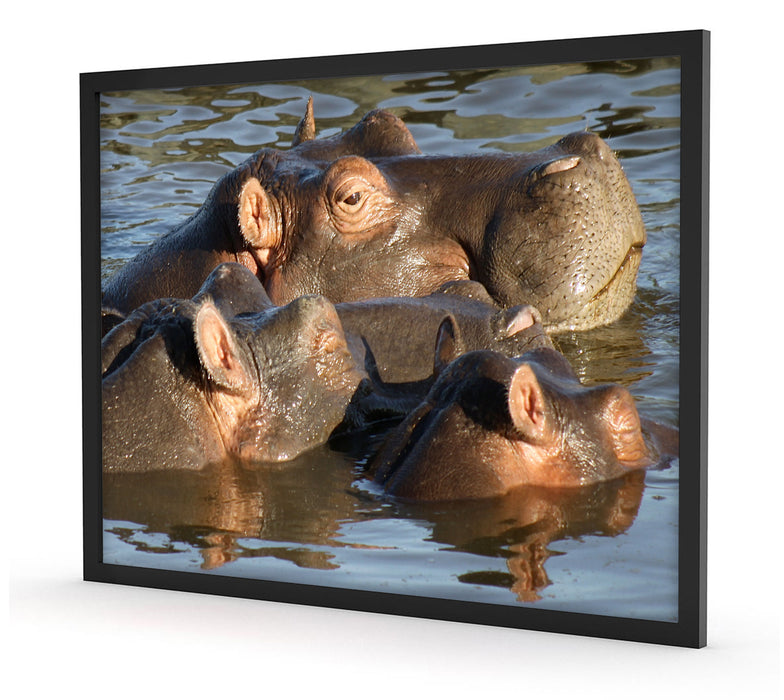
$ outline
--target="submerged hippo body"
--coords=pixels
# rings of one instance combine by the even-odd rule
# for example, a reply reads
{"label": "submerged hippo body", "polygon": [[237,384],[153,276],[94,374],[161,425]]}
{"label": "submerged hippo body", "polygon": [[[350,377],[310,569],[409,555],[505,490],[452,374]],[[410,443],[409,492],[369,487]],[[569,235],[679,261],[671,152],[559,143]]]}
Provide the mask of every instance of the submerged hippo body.
{"label": "submerged hippo body", "polygon": [[368,467],[388,495],[423,501],[454,500],[500,496],[519,486],[579,487],[618,478],[632,471],[648,468],[660,462],[659,452],[646,428],[644,432],[632,396],[619,385],[583,387],[563,356],[552,349],[540,348],[513,359],[491,351],[470,352],[453,361],[440,375],[426,398],[401,425],[392,431]]}
{"label": "submerged hippo body", "polygon": [[[537,347],[553,347],[552,342],[542,327],[538,310],[526,304],[505,309],[498,307],[481,284],[472,280],[446,283],[434,293],[421,297],[389,297],[337,304],[336,308],[350,343],[356,348],[356,339],[360,339],[371,357],[364,354],[366,367],[369,360],[381,381],[387,383],[413,382],[428,379],[441,360],[439,351],[450,359],[469,351],[482,349],[495,350],[512,357]],[[363,352],[358,349],[354,353],[359,357]],[[434,359],[434,338],[437,353]],[[444,328],[445,318],[450,323]]]}
{"label": "submerged hippo body", "polygon": [[191,219],[127,263],[105,286],[103,304],[123,312],[159,296],[191,297],[213,266],[230,259],[245,264],[261,279],[275,304],[284,304],[303,294],[323,294],[335,303],[378,297],[427,295],[448,281],[473,279],[483,283],[494,299],[505,306],[532,304],[541,310],[545,324],[552,329],[587,328],[616,319],[631,302],[645,232],[632,191],[615,156],[599,137],[589,133],[573,134],[535,153],[514,155],[495,153],[465,156],[423,156],[402,121],[387,112],[373,111],[344,135],[317,140],[310,107],[289,152],[264,148],[216,184],[206,202]]}
{"label": "submerged hippo body", "polygon": [[335,307],[322,296],[305,296],[283,307],[272,307],[250,314],[245,302],[255,303],[250,296],[240,296],[240,304],[224,295],[234,287],[226,277],[251,275],[246,268],[236,265],[222,266],[205,284],[205,289],[190,300],[159,300],[139,307],[105,337],[102,344],[103,462],[104,471],[142,471],[156,469],[196,469],[230,455],[248,460],[272,462],[289,460],[311,447],[325,442],[333,430],[344,420],[346,409],[366,376],[350,355]]}

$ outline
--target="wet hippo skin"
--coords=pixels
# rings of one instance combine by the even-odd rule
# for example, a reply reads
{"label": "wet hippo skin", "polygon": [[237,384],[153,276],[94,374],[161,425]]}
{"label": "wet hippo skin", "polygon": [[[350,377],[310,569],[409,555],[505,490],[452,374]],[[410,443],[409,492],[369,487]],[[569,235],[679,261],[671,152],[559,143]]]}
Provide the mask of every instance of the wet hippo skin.
{"label": "wet hippo skin", "polygon": [[438,333],[445,319],[449,320],[449,348],[444,350],[450,359],[471,350],[488,349],[513,357],[536,347],[553,347],[553,343],[543,328],[538,310],[528,304],[505,309],[497,305],[480,283],[472,281],[448,282],[431,295],[420,297],[389,297],[337,304],[336,308],[350,344],[361,338],[367,352],[357,349],[354,355],[366,357],[368,351],[372,356],[369,360],[381,381],[395,383],[419,381],[429,378],[440,359],[434,356],[434,347],[438,342]]}

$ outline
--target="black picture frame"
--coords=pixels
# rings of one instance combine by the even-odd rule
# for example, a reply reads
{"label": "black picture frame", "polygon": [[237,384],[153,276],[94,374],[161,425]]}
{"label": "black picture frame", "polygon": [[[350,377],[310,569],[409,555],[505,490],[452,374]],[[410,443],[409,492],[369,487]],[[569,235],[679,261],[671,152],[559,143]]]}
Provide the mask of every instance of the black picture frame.
{"label": "black picture frame", "polygon": [[[690,647],[706,645],[707,375],[709,32],[691,31],[352,55],[81,74],[81,149],[83,400],[83,476],[84,580],[373,612]],[[661,622],[531,608],[518,608],[414,596],[113,565],[102,561],[101,433],[100,374],[100,250],[101,206],[99,178],[99,94],[107,91],[377,74],[437,70],[597,61],[674,55],[681,57],[681,158],[680,451],[683,463],[691,466],[679,477],[678,622]]]}

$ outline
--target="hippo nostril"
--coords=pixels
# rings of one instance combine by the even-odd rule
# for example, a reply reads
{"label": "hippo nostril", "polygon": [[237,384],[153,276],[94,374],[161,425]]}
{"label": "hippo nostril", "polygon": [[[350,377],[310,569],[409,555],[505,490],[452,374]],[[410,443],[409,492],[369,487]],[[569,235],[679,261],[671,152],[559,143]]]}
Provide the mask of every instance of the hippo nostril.
{"label": "hippo nostril", "polygon": [[573,169],[579,165],[581,161],[580,156],[569,156],[546,162],[537,168],[537,175],[540,177],[544,177]]}
{"label": "hippo nostril", "polygon": [[511,337],[530,328],[537,323],[541,323],[542,318],[539,310],[532,306],[528,305],[522,305],[509,308],[498,313],[493,321],[493,325],[496,338],[500,340]]}
{"label": "hippo nostril", "polygon": [[532,326],[536,321],[530,308],[525,308],[520,310],[512,316],[507,318],[508,322],[506,332],[508,336],[515,335],[515,334]]}

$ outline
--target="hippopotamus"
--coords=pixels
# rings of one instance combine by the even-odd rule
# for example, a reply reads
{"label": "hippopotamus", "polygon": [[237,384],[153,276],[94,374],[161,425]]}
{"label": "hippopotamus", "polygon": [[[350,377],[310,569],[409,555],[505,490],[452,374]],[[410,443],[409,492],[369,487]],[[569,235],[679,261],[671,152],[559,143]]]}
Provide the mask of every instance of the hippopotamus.
{"label": "hippopotamus", "polygon": [[[363,301],[339,303],[335,306],[355,355],[363,358],[362,364],[382,383],[398,384],[428,380],[452,359],[465,352],[482,349],[495,350],[511,357],[538,347],[553,347],[553,342],[543,329],[540,311],[531,305],[521,305],[508,308],[499,307],[480,283],[471,280],[446,283],[433,293],[422,297],[381,297]],[[363,350],[356,342],[361,339]]]}
{"label": "hippopotamus", "polygon": [[335,307],[323,296],[307,295],[286,305],[248,314],[242,301],[254,303],[251,297],[241,297],[239,305],[224,296],[234,288],[225,278],[252,273],[236,264],[219,267],[193,299],[164,299],[142,305],[104,337],[102,348],[103,469],[139,471],[158,469],[196,469],[227,457],[270,462],[288,461],[313,446],[324,443],[335,428],[344,421],[347,408],[367,376],[350,353]]}
{"label": "hippopotamus", "polygon": [[573,488],[618,478],[632,471],[663,465],[673,454],[677,440],[664,426],[643,425],[630,392],[617,384],[584,387],[563,355],[550,348],[538,348],[513,359],[494,351],[473,351],[456,358],[440,373],[424,401],[396,428],[392,430],[368,466],[376,482],[390,496],[421,501],[442,501],[500,496],[520,486]]}
{"label": "hippopotamus", "polygon": [[427,295],[449,281],[472,279],[481,282],[496,301],[505,306],[531,304],[541,311],[544,324],[550,330],[585,329],[617,319],[633,299],[645,230],[632,190],[615,155],[599,136],[586,132],[572,134],[537,152],[520,154],[422,155],[403,121],[382,110],[373,111],[344,135],[317,140],[310,103],[290,151],[263,148],[216,184],[204,205],[186,222],[125,265],[105,286],[103,304],[123,311],[157,296],[184,296],[198,286],[212,267],[223,260],[238,260],[259,276],[275,304],[284,304],[303,294],[323,294],[335,303],[378,297]]}
{"label": "hippopotamus", "polygon": [[102,347],[104,446],[104,469],[197,468],[228,455],[248,460],[273,462],[290,460],[311,447],[324,443],[334,432],[361,429],[374,420],[401,418],[422,399],[436,375],[454,354],[477,347],[493,347],[512,352],[529,347],[552,346],[540,323],[537,309],[527,306],[504,310],[487,303],[487,294],[477,282],[454,283],[442,292],[422,299],[377,299],[372,303],[334,305],[321,295],[305,295],[281,307],[274,306],[258,280],[243,264],[222,262],[192,299],[162,299],[142,305],[104,336]]}
{"label": "hippopotamus", "polygon": [[532,153],[453,156],[411,155],[370,159],[359,155],[343,156],[303,182],[302,176],[283,188],[279,174],[262,171],[247,180],[240,195],[239,222],[245,238],[267,252],[264,267],[265,288],[278,304],[304,293],[322,293],[337,302],[392,295],[421,296],[451,280],[472,279],[481,282],[496,301],[505,306],[527,303],[540,309],[547,330],[586,329],[617,319],[633,300],[645,231],[630,185],[610,148],[595,134],[583,132],[566,136],[553,145]]}

